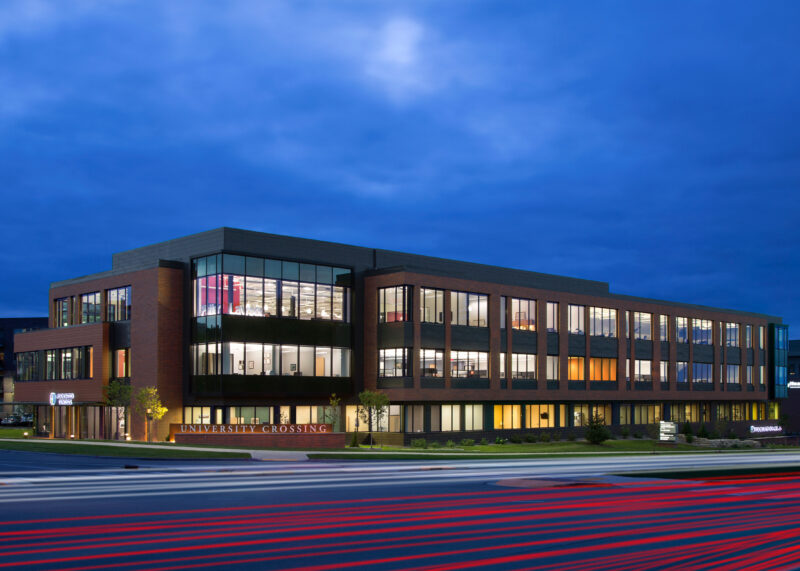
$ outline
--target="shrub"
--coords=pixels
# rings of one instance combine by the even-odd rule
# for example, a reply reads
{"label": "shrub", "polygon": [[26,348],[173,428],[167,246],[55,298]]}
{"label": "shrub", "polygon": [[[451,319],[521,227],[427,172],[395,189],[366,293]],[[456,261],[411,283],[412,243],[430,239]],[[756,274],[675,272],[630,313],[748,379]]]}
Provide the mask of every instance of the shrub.
{"label": "shrub", "polygon": [[695,437],[691,434],[686,434],[686,442],[690,444],[693,442],[694,438]]}
{"label": "shrub", "polygon": [[473,439],[466,438],[461,440],[461,443],[460,443],[462,447],[470,447],[475,445],[475,443],[474,439]]}
{"label": "shrub", "polygon": [[484,446],[488,445],[488,442],[486,438],[482,438],[480,442],[480,445]]}
{"label": "shrub", "polygon": [[527,433],[524,438],[525,442],[532,443],[537,442],[538,438],[537,438],[536,434],[532,433]]}
{"label": "shrub", "polygon": [[603,418],[598,415],[594,415],[588,422],[585,432],[585,436],[587,441],[592,444],[598,445],[612,437],[611,436],[610,430],[605,426]]}
{"label": "shrub", "polygon": [[702,424],[699,429],[697,435],[698,437],[705,438],[709,438],[709,433],[707,427],[703,424]]}
{"label": "shrub", "polygon": [[637,439],[641,439],[642,437],[642,435],[638,432],[634,432],[633,435],[633,437]]}
{"label": "shrub", "polygon": [[428,446],[427,442],[425,438],[421,438],[417,439],[412,439],[410,443],[411,443],[411,447],[416,448],[427,448]]}
{"label": "shrub", "polygon": [[456,445],[454,441],[452,440],[448,440],[446,443],[446,447],[449,448],[455,448]]}
{"label": "shrub", "polygon": [[620,429],[620,435],[624,438],[628,438],[630,434],[630,432],[629,428],[625,426]]}
{"label": "shrub", "polygon": [[438,442],[434,441],[429,444],[429,448],[436,449],[440,448],[441,446],[442,445]]}
{"label": "shrub", "polygon": [[522,443],[522,439],[520,435],[515,434],[511,436],[510,436],[509,440],[513,443],[518,444]]}
{"label": "shrub", "polygon": [[551,434],[548,432],[542,432],[539,438],[541,442],[549,442],[551,439]]}
{"label": "shrub", "polygon": [[359,445],[356,433],[353,433],[351,438],[350,447],[359,447]]}
{"label": "shrub", "polygon": [[691,425],[687,422],[685,423],[684,423],[681,429],[681,433],[687,435],[692,435],[693,433]]}
{"label": "shrub", "polygon": [[574,433],[573,432],[569,432],[567,435],[567,440],[571,441],[575,441],[576,439],[576,437]]}
{"label": "shrub", "polygon": [[495,444],[501,444],[501,445],[505,443],[505,439],[500,436],[497,436],[495,440]]}

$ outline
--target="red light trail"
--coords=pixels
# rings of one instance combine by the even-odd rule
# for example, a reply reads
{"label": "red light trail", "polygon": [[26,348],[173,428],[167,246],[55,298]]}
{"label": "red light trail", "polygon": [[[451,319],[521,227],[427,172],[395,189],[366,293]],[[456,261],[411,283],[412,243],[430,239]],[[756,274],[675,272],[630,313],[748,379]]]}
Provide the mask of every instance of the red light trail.
{"label": "red light trail", "polygon": [[109,568],[163,570],[230,567],[260,569],[298,569],[323,571],[361,566],[386,569],[449,570],[467,568],[636,571],[644,569],[797,569],[800,563],[800,485],[795,474],[772,474],[763,476],[712,478],[701,481],[650,480],[623,484],[591,484],[558,488],[508,489],[466,493],[206,509],[179,510],[69,518],[28,519],[7,523],[0,535],[0,568],[91,570]]}

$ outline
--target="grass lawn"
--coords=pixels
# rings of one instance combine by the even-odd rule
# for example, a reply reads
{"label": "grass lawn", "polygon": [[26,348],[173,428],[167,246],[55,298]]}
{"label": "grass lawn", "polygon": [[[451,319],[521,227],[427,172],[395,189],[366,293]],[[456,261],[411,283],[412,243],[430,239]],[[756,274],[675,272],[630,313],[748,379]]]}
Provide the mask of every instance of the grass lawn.
{"label": "grass lawn", "polygon": [[38,442],[34,440],[20,440],[16,441],[0,441],[0,449],[22,451],[95,456],[127,458],[180,459],[251,459],[250,454],[239,452],[220,452],[189,450],[185,450],[177,448],[142,448],[112,445],[93,445],[87,444]]}
{"label": "grass lawn", "polygon": [[562,441],[533,443],[480,445],[452,448],[445,447],[424,449],[392,447],[376,448],[370,449],[369,447],[351,448],[335,453],[310,453],[308,458],[319,459],[364,459],[368,458],[397,459],[430,459],[436,455],[459,455],[459,458],[470,459],[494,458],[513,455],[513,457],[539,457],[550,454],[596,454],[615,453],[619,454],[634,453],[701,453],[716,452],[716,449],[702,449],[686,444],[666,444],[644,439],[635,439],[631,440],[610,440],[598,445],[594,445],[579,441]]}
{"label": "grass lawn", "polygon": [[33,431],[33,427],[2,427],[0,430],[0,438],[24,438],[24,433],[27,432],[31,435]]}

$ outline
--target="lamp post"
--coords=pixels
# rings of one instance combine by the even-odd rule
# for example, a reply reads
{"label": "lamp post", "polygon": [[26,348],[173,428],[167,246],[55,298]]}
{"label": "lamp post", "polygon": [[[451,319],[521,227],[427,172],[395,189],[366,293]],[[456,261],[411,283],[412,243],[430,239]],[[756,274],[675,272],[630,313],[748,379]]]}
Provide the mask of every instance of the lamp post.
{"label": "lamp post", "polygon": [[151,408],[147,408],[146,411],[146,421],[145,430],[146,442],[150,443],[150,436],[149,425],[152,411]]}
{"label": "lamp post", "polygon": [[358,434],[359,421],[358,414],[358,408],[357,411],[357,415],[355,419],[355,437],[356,447],[360,446],[359,445]]}

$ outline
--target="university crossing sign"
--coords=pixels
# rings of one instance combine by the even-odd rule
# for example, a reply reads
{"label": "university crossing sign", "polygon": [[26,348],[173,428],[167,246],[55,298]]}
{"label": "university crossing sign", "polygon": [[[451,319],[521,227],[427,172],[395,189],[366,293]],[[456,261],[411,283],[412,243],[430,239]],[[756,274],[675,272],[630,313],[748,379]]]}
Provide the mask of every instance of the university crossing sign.
{"label": "university crossing sign", "polygon": [[296,449],[313,448],[339,449],[345,447],[345,433],[333,431],[332,424],[170,424],[170,438],[172,442],[188,444],[211,444],[221,446],[232,446],[258,448],[292,448]]}

